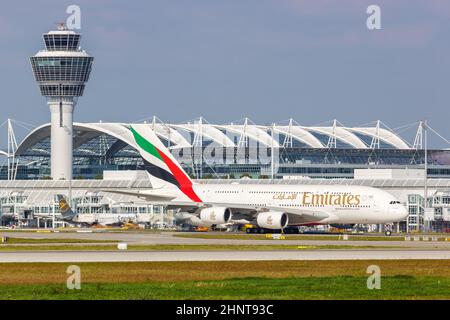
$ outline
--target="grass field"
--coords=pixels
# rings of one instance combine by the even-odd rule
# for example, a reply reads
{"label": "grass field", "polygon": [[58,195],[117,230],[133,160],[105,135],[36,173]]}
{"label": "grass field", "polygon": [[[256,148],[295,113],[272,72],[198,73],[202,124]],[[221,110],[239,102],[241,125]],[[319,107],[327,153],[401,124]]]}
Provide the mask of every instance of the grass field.
{"label": "grass field", "polygon": [[[67,277],[66,270],[69,264],[45,263],[0,264],[0,299],[450,299],[450,261],[442,260],[401,260],[399,261],[306,261],[206,262],[157,262],[135,263],[81,263],[77,265],[81,268],[81,290],[68,290],[65,285]],[[368,266],[375,264],[381,268],[381,290],[368,290],[366,286],[367,277],[366,270]]]}
{"label": "grass field", "polygon": [[68,239],[46,238],[26,238],[8,237],[8,241],[6,243],[2,243],[6,245],[11,244],[62,244],[73,243],[77,244],[90,243],[114,243],[118,241],[112,240],[98,240],[76,239]]}

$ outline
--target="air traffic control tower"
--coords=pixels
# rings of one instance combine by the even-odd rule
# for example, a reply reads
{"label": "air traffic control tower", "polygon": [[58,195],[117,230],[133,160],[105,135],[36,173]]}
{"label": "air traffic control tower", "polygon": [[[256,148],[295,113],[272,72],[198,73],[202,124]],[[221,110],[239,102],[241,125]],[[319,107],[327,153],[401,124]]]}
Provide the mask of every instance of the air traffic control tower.
{"label": "air traffic control tower", "polygon": [[51,113],[51,175],[53,180],[72,179],[73,143],[73,113],[78,97],[83,95],[85,84],[88,80],[94,58],[80,48],[81,35],[67,29],[64,24],[59,24],[57,30],[43,35],[45,50],[40,51],[30,59],[35,79],[39,86],[41,95],[46,97]]}

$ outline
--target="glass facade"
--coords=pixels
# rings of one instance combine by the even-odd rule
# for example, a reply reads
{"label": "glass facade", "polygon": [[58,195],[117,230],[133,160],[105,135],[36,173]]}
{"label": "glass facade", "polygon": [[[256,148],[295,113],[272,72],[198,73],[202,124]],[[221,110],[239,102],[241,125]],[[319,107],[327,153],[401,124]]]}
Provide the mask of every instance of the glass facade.
{"label": "glass facade", "polygon": [[93,59],[93,57],[31,57],[33,71],[36,81],[40,82],[51,81],[88,82],[88,81]]}
{"label": "glass facade", "polygon": [[[278,164],[275,169],[276,177],[281,178],[285,176],[304,176],[314,178],[353,178],[355,168],[423,168],[424,155],[422,150],[376,149],[372,150],[352,149],[317,149],[293,147],[286,147],[279,150]],[[91,133],[87,140],[84,132],[74,130],[74,177],[90,179],[101,177],[104,170],[134,170],[143,168],[142,160],[138,152],[125,142],[114,137],[100,132],[96,135]],[[244,152],[240,148],[221,148],[223,155],[214,161],[208,161],[199,157],[190,157],[195,151],[190,147],[174,153],[176,157],[188,173],[195,177],[215,178],[226,177],[232,177],[239,178],[246,175],[255,178],[263,178],[271,175],[271,165],[266,156],[254,157],[256,151],[246,147]],[[50,173],[50,138],[46,137],[21,153],[19,158],[20,164],[18,172],[18,179],[26,179],[47,178]],[[450,155],[450,150],[429,150],[429,176],[433,178],[450,178],[450,165],[446,162],[441,161],[443,153]],[[7,170],[6,165],[0,172],[0,179],[7,179]],[[205,145],[203,152],[209,146]],[[228,154],[233,156],[224,157]],[[179,158],[180,154],[184,156]]]}
{"label": "glass facade", "polygon": [[450,232],[450,194],[448,193],[437,192],[434,194],[429,196],[427,200],[427,210],[431,210],[431,220],[426,221],[425,216],[424,199],[423,195],[417,194],[409,194],[406,203],[408,209],[409,215],[407,219],[407,231],[426,231],[428,228],[435,232]]}
{"label": "glass facade", "polygon": [[84,92],[85,85],[83,84],[79,84],[81,85],[40,85],[40,87],[41,95],[50,97],[51,96],[68,96],[75,97],[82,96]]}
{"label": "glass facade", "polygon": [[81,35],[77,34],[44,34],[43,37],[45,46],[48,51],[74,51],[78,49],[80,43]]}

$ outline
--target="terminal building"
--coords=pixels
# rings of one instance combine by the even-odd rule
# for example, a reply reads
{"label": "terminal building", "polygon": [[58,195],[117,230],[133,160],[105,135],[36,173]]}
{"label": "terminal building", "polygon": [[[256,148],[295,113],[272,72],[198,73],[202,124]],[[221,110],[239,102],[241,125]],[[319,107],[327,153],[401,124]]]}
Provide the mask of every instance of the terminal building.
{"label": "terminal building", "polygon": [[[224,183],[232,179],[241,183],[250,183],[351,184],[361,184],[385,189],[395,195],[407,206],[410,213],[408,220],[398,225],[399,230],[404,231],[431,229],[444,232],[450,228],[450,151],[445,149],[427,150],[428,176],[428,207],[424,203],[424,168],[425,154],[419,127],[417,139],[412,145],[391,130],[375,126],[351,128],[337,125],[328,127],[309,127],[291,124],[266,126],[253,124],[247,119],[240,124],[218,125],[207,123],[203,120],[182,124],[163,123],[155,119],[147,123],[73,123],[73,180],[75,205],[86,213],[135,212],[147,213],[154,221],[160,221],[164,208],[152,206],[132,197],[119,196],[105,191],[112,188],[119,190],[132,187],[152,188],[143,170],[143,164],[130,133],[129,126],[150,126],[167,146],[191,176],[201,183]],[[14,149],[15,153],[9,157],[14,164],[7,166],[8,151],[2,152],[5,164],[2,168],[2,179],[14,178],[0,183],[0,201],[4,212],[11,212],[15,208],[17,217],[23,216],[23,212],[34,212],[53,220],[58,204],[54,198],[56,191],[67,193],[69,182],[65,179],[51,179],[51,123],[34,128]],[[171,221],[171,217],[166,217],[165,222]]]}
{"label": "terminal building", "polygon": [[[406,168],[415,169],[423,168],[425,159],[420,135],[412,145],[392,131],[381,127],[379,123],[371,127],[346,127],[338,125],[317,127],[308,127],[295,124],[265,126],[253,124],[247,118],[240,124],[219,125],[206,123],[201,118],[197,121],[181,124],[173,124],[154,121],[147,123],[134,124],[116,123],[73,123],[73,178],[78,179],[101,179],[104,170],[136,170],[142,168],[143,164],[127,126],[147,125],[151,127],[190,174],[195,178],[240,178],[246,176],[253,178],[293,178],[298,177],[321,178],[354,178],[354,170],[365,168],[396,169]],[[49,123],[35,128],[18,144],[15,153],[17,164],[16,178],[21,180],[50,178],[52,169],[51,163],[58,160],[52,159],[51,134],[53,125]],[[429,178],[450,178],[450,150],[439,149],[427,151],[428,174]],[[1,178],[7,179],[7,167],[1,169]]]}
{"label": "terminal building", "polygon": [[[170,218],[163,207],[156,208],[138,199],[112,194],[107,191],[134,188],[152,188],[143,170],[143,163],[130,132],[129,126],[150,126],[190,175],[201,183],[235,181],[241,183],[304,183],[359,184],[383,188],[393,193],[408,207],[410,214],[408,220],[396,225],[401,231],[422,230],[427,227],[437,231],[449,230],[450,224],[450,149],[428,149],[425,145],[427,124],[417,122],[417,133],[414,140],[409,142],[399,134],[379,121],[363,126],[346,126],[335,120],[327,125],[307,126],[293,120],[267,125],[254,123],[248,118],[233,123],[223,124],[210,123],[201,117],[196,120],[183,123],[163,122],[154,116],[149,122],[135,123],[109,123],[103,122],[81,123],[73,122],[73,114],[79,98],[83,95],[93,67],[94,58],[81,48],[81,35],[60,24],[57,29],[43,35],[44,49],[30,58],[33,73],[41,94],[46,98],[51,115],[50,122],[31,129],[20,142],[15,138],[13,122],[7,120],[7,127],[0,127],[0,146],[5,146],[0,152],[0,222],[6,218],[54,226],[58,211],[57,194],[67,194],[73,187],[73,204],[78,212],[88,214],[99,214],[116,212],[148,214],[148,221],[170,222]],[[430,188],[424,202],[425,167]]]}

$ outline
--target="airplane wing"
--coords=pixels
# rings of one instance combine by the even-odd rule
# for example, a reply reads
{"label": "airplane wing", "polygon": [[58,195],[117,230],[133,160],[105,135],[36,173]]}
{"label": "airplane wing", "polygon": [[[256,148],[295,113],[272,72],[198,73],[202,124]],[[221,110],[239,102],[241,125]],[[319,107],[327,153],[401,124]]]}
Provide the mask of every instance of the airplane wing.
{"label": "airplane wing", "polygon": [[251,205],[239,204],[237,207],[236,204],[224,203],[203,203],[207,206],[221,206],[230,208],[233,213],[233,217],[232,220],[246,220],[251,221],[255,219],[258,213],[263,212],[269,211],[282,212],[287,214],[289,218],[289,222],[288,225],[296,225],[312,223],[319,222],[331,216],[327,213],[320,210],[303,209],[285,208],[269,206],[256,207]]}
{"label": "airplane wing", "polygon": [[327,213],[320,210],[286,208],[267,206],[258,207],[250,205],[242,204],[237,205],[230,203],[208,202],[197,203],[189,201],[170,201],[176,197],[166,195],[154,194],[123,191],[103,191],[106,192],[124,194],[141,198],[151,202],[155,205],[159,205],[166,206],[170,209],[181,209],[193,212],[203,207],[210,207],[214,206],[219,207],[225,207],[230,208],[233,213],[232,221],[244,220],[251,221],[255,220],[258,213],[268,211],[273,211],[282,212],[288,214],[289,220],[289,225],[296,225],[312,223],[321,221],[331,216]]}
{"label": "airplane wing", "polygon": [[163,202],[167,204],[173,199],[177,197],[175,196],[169,195],[153,194],[136,192],[128,191],[107,190],[101,190],[103,191],[101,192],[118,194],[132,196],[147,200],[147,201],[152,202]]}

